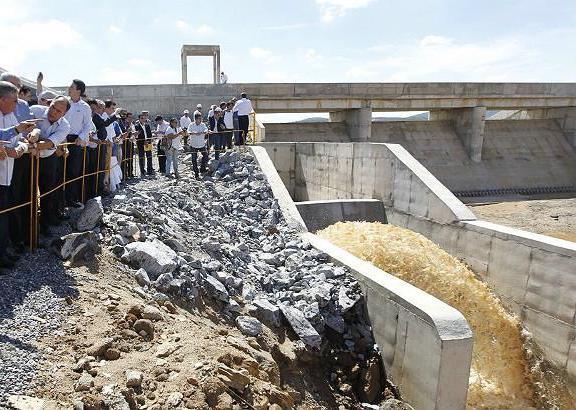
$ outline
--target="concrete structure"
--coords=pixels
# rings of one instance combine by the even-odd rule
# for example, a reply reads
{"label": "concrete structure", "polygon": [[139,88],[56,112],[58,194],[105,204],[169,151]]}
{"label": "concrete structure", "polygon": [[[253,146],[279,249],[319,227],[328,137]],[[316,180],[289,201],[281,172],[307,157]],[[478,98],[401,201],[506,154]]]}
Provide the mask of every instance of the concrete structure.
{"label": "concrete structure", "polygon": [[576,378],[576,305],[573,298],[576,293],[576,247],[575,243],[523,231],[479,220],[434,177],[401,147],[390,144],[368,144],[271,143],[264,144],[286,185],[297,199],[377,198],[384,202],[388,222],[423,234],[451,254],[464,260],[478,276],[490,284],[508,307],[516,312],[550,361],[563,370],[572,378]]}
{"label": "concrete structure", "polygon": [[306,227],[270,159],[262,147],[251,147],[255,157],[271,186],[286,220],[294,227],[301,230],[306,238],[313,246],[329,255],[333,262],[347,266],[362,286],[367,303],[368,313],[372,323],[374,336],[380,348],[387,372],[400,388],[405,398],[417,409],[465,409],[472,350],[472,334],[464,317],[456,310],[424,292],[330,244],[313,234],[305,233]]}
{"label": "concrete structure", "polygon": [[384,205],[382,201],[370,199],[358,199],[354,200],[341,200],[311,201],[297,202],[296,206],[306,225],[309,231],[314,233],[331,225],[337,222],[346,221],[359,221],[387,223]]}
{"label": "concrete structure", "polygon": [[[372,122],[371,142],[399,143],[448,188],[457,193],[471,191],[504,190],[567,187],[576,185],[576,152],[570,145],[563,130],[555,119],[533,119],[529,120],[502,120],[485,122],[481,162],[474,162],[469,156],[451,121],[412,121]],[[343,123],[319,122],[318,123],[266,124],[266,142],[288,141],[293,142],[351,142]],[[296,200],[305,200],[310,198],[297,196]],[[479,201],[476,197],[469,199]]]}
{"label": "concrete structure", "polygon": [[213,56],[213,72],[214,84],[220,84],[220,47],[217,45],[183,45],[181,51],[182,84],[188,84],[187,77],[187,57],[192,56]]}

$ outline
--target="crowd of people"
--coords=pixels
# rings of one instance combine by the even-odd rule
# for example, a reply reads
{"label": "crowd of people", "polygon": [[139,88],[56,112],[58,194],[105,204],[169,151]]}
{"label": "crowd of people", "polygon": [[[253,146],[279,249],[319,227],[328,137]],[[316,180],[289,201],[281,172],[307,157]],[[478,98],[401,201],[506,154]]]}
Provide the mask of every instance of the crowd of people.
{"label": "crowd of people", "polygon": [[[38,74],[36,90],[24,85],[18,75],[3,72],[0,76],[0,274],[11,267],[34,239],[31,235],[31,199],[35,193],[40,195],[39,231],[41,235],[50,235],[50,227],[67,218],[66,207],[78,207],[91,198],[112,193],[124,182],[136,177],[138,169],[140,177],[154,176],[156,171],[168,177],[180,178],[179,153],[191,152],[193,173],[198,180],[206,171],[211,151],[216,161],[225,150],[246,144],[249,125],[249,116],[253,111],[251,102],[243,92],[240,97],[212,105],[205,115],[202,105],[198,103],[191,117],[186,109],[180,118],[171,118],[167,121],[159,114],[152,123],[148,110],[140,112],[136,120],[129,110],[118,106],[112,99],[102,100],[86,96],[86,83],[77,79],[73,80],[65,97],[42,88],[43,74]],[[158,169],[153,164],[153,157],[157,157]]]}

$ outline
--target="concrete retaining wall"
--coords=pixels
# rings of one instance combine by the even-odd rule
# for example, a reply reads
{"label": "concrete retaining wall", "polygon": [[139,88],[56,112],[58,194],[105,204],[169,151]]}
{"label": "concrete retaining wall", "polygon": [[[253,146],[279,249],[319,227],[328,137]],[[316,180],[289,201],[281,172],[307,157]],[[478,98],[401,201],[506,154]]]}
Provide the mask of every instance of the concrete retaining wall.
{"label": "concrete retaining wall", "polygon": [[297,208],[306,224],[307,227],[310,232],[316,232],[329,226],[337,222],[346,221],[359,221],[387,223],[384,205],[381,200],[364,199],[362,200],[342,200],[310,201],[300,202],[296,203]]}
{"label": "concrete retaining wall", "polygon": [[[316,199],[355,198],[379,198],[385,203],[388,222],[423,234],[451,254],[462,259],[483,279],[489,284],[511,310],[517,313],[548,358],[576,380],[576,264],[576,243],[570,242],[478,220],[469,214],[450,211],[462,209],[463,205],[454,197],[439,194],[438,180],[429,177],[413,164],[414,158],[390,145],[392,153],[401,153],[401,155],[383,155],[375,162],[372,155],[358,155],[374,146],[377,153],[381,144],[366,144],[363,150],[350,148],[351,144],[268,144],[267,149],[295,197],[307,193]],[[433,208],[442,209],[445,213],[432,212]]]}
{"label": "concrete retaining wall", "polygon": [[[400,387],[405,399],[418,409],[465,409],[472,350],[472,333],[464,317],[456,310],[428,294],[328,243],[324,240],[310,233],[303,233],[313,246],[327,253],[335,263],[346,265],[355,276],[363,288],[373,332],[387,370],[393,381]],[[261,147],[250,147],[271,185],[285,218],[294,226],[304,231],[305,226],[266,151]]]}
{"label": "concrete retaining wall", "polygon": [[382,200],[386,206],[417,216],[445,223],[454,221],[475,219],[473,213],[464,205],[424,167],[402,147],[396,144],[334,143],[262,143],[268,152],[288,190],[296,200],[357,199],[365,198]]}
{"label": "concrete retaining wall", "polygon": [[506,306],[517,314],[543,350],[547,358],[563,369],[576,381],[576,243],[524,231],[484,221],[468,221],[446,225],[387,209],[388,222],[420,233],[429,238],[451,254],[463,260],[485,281],[489,284],[500,297]]}

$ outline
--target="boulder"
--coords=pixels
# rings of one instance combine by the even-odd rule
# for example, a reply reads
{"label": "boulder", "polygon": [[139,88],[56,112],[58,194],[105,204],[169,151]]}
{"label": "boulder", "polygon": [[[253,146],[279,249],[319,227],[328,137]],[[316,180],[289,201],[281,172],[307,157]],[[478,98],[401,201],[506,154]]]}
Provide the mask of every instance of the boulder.
{"label": "boulder", "polygon": [[224,302],[229,302],[229,295],[224,285],[215,278],[207,274],[203,281],[204,288],[209,295],[220,300]]}
{"label": "boulder", "polygon": [[150,284],[150,279],[147,273],[144,269],[140,268],[135,274],[135,278],[137,283],[142,287],[151,285]]}
{"label": "boulder", "polygon": [[236,370],[227,366],[224,364],[220,363],[218,369],[218,376],[221,381],[226,385],[231,388],[240,392],[243,392],[246,386],[250,383],[250,379],[248,375],[246,370]]}
{"label": "boulder", "polygon": [[263,330],[262,323],[258,319],[248,316],[238,316],[236,319],[236,323],[241,332],[249,336],[257,336],[261,334]]}
{"label": "boulder", "polygon": [[280,309],[292,328],[305,345],[315,348],[319,348],[321,344],[322,340],[320,335],[305,317],[301,311],[292,307],[284,305],[280,305]]}
{"label": "boulder", "polygon": [[155,279],[162,273],[170,273],[176,269],[178,260],[177,255],[173,250],[163,243],[155,239],[150,242],[134,242],[127,245],[125,255],[123,255],[123,259],[130,263],[142,268],[147,272],[149,276]]}
{"label": "boulder", "polygon": [[99,251],[98,236],[95,232],[88,231],[90,232],[73,233],[63,236],[53,241],[51,246],[58,256],[64,260],[71,258],[74,254],[76,260],[80,260],[80,253],[86,254],[89,251],[95,252]]}
{"label": "boulder", "polygon": [[252,302],[256,309],[255,312],[255,316],[259,319],[276,327],[281,327],[281,317],[280,310],[278,306],[274,305],[266,299],[257,299]]}
{"label": "boulder", "polygon": [[126,376],[126,386],[129,387],[140,387],[141,384],[143,379],[143,375],[142,372],[134,370],[126,370],[125,374]]}
{"label": "boulder", "polygon": [[80,231],[87,231],[93,229],[100,224],[104,215],[104,209],[103,209],[101,197],[97,197],[89,200],[86,203],[76,222],[76,228]]}

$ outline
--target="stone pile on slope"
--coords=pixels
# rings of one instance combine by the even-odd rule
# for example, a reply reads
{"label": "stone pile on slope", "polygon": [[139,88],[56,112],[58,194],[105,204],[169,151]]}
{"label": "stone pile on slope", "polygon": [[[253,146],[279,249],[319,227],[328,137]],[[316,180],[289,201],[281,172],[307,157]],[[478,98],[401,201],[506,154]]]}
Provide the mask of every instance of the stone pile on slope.
{"label": "stone pile on slope", "polygon": [[[230,152],[211,164],[212,176],[206,176],[201,184],[186,178],[154,185],[147,190],[128,188],[111,202],[111,211],[103,219],[110,232],[108,245],[121,260],[136,269],[135,277],[139,284],[137,292],[149,295],[158,300],[177,297],[193,306],[199,297],[206,296],[222,303],[223,313],[235,318],[241,330],[250,327],[249,333],[258,333],[257,320],[271,327],[279,327],[284,319],[308,347],[319,349],[328,331],[341,335],[346,349],[363,353],[374,344],[369,325],[353,308],[361,298],[361,291],[355,280],[342,268],[329,263],[326,255],[314,249],[284,222],[280,209],[265,178],[251,155]],[[249,316],[251,322],[236,317]]]}

